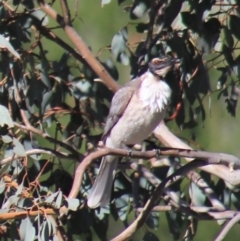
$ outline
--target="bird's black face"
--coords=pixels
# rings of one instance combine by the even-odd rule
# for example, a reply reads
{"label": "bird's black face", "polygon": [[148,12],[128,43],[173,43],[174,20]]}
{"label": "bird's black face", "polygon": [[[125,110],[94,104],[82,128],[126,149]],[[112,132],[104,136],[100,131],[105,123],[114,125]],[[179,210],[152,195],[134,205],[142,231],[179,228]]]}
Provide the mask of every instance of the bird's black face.
{"label": "bird's black face", "polygon": [[160,77],[165,77],[167,73],[173,69],[175,65],[180,63],[180,60],[176,58],[169,57],[166,57],[162,58],[156,58],[152,59],[150,63],[149,64],[149,69],[151,73]]}

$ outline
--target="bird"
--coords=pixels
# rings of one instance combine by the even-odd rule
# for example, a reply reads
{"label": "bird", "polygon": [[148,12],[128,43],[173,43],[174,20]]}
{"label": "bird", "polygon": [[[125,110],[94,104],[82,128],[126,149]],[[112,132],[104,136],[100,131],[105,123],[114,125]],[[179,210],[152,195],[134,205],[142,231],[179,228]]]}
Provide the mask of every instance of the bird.
{"label": "bird", "polygon": [[[151,134],[157,126],[163,119],[170,101],[171,94],[171,90],[165,79],[166,75],[178,65],[179,59],[169,56],[165,56],[160,58],[153,58],[149,63],[147,71],[140,76],[127,83],[116,92],[112,99],[108,117],[107,118],[102,137],[102,140],[105,146],[111,148],[124,149],[128,146],[139,144]],[[111,195],[112,186],[118,161],[118,157],[109,155],[102,158],[99,171],[88,197],[87,203],[89,208],[103,207],[109,204]]]}

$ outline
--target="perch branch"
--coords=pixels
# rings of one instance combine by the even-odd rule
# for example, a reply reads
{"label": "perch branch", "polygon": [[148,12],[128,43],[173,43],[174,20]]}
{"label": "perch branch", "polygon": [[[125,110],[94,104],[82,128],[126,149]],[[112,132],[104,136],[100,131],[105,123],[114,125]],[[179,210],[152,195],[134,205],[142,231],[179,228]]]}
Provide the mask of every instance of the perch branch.
{"label": "perch branch", "polygon": [[[229,165],[227,164],[235,163],[236,166],[240,166],[240,159],[232,155],[220,153],[213,153],[201,151],[188,150],[184,149],[168,148],[163,148],[158,150],[158,155],[169,156],[178,156],[192,158],[197,158],[202,159],[206,161],[206,165],[211,164],[224,164]],[[75,198],[78,194],[81,185],[83,174],[87,167],[96,159],[103,156],[110,155],[114,155],[118,156],[125,157],[129,155],[128,151],[120,149],[104,148],[90,154],[80,163],[75,172],[74,180],[72,188],[68,198]],[[156,156],[156,151],[148,151],[144,152],[132,151],[131,153],[131,157],[136,158],[142,158],[149,159]]]}

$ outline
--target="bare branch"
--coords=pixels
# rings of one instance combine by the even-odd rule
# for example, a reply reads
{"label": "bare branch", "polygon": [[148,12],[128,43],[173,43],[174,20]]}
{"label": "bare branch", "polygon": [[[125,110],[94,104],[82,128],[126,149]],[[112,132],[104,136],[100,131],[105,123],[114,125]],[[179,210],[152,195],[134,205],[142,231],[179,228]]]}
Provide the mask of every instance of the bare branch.
{"label": "bare branch", "polygon": [[[234,211],[230,210],[222,211],[216,210],[210,207],[200,207],[190,206],[188,207],[179,207],[179,210],[184,213],[191,214],[191,215],[200,220],[210,220],[215,219],[213,220],[231,219],[231,220],[238,215],[239,215],[239,211]],[[152,212],[164,212],[168,211],[175,210],[172,205],[169,205],[165,206],[155,206],[152,210]],[[143,211],[143,208],[137,208],[138,213]],[[193,212],[196,212],[196,214],[195,217]],[[197,214],[204,214],[203,216],[199,215]]]}
{"label": "bare branch", "polygon": [[[48,155],[57,157],[63,159],[74,159],[73,157],[67,154],[64,154],[53,150],[47,149],[31,149],[33,150],[26,151],[25,154],[27,156],[37,154],[46,154]],[[8,163],[15,159],[23,158],[16,155],[8,157],[5,158],[0,161],[0,165],[3,165]]]}
{"label": "bare branch", "polygon": [[0,221],[4,221],[12,219],[23,219],[28,216],[34,217],[40,215],[38,214],[46,215],[44,214],[51,215],[56,215],[55,211],[54,210],[49,208],[47,209],[42,208],[37,211],[29,211],[13,212],[5,213],[1,213],[0,217]]}
{"label": "bare branch", "polygon": [[78,160],[79,161],[82,159],[83,155],[81,154],[69,145],[68,144],[58,140],[52,137],[45,133],[44,133],[40,130],[32,126],[26,117],[24,110],[20,110],[23,121],[25,125],[22,125],[16,122],[14,122],[14,126],[15,126],[19,128],[24,130],[29,131],[42,137],[49,141],[58,145],[64,148],[73,154]]}

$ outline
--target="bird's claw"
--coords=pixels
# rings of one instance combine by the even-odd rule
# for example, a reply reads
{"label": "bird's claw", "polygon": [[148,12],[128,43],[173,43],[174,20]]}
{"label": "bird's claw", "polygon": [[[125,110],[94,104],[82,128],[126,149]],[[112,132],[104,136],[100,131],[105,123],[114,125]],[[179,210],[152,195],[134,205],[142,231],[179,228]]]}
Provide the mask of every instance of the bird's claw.
{"label": "bird's claw", "polygon": [[132,150],[131,149],[127,149],[127,154],[128,152],[127,157],[127,159],[130,160],[132,156]]}
{"label": "bird's claw", "polygon": [[160,159],[160,150],[158,149],[154,149],[155,155],[155,156],[157,160]]}

